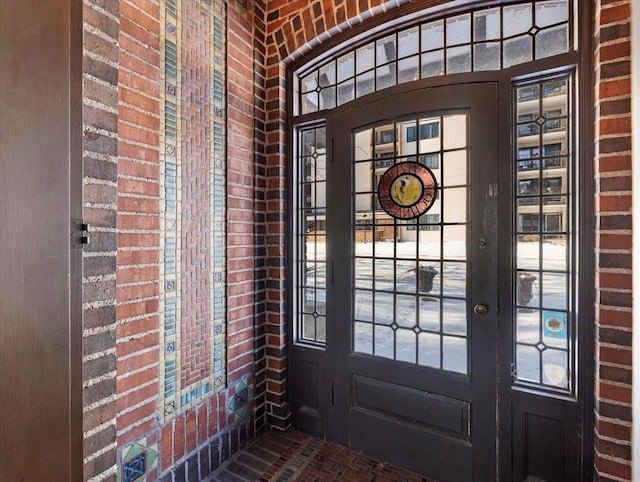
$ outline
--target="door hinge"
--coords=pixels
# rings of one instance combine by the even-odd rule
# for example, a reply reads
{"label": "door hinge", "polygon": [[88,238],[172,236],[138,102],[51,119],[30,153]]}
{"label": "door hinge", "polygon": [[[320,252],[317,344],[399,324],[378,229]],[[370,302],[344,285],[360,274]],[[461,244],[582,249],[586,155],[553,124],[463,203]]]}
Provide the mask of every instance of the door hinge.
{"label": "door hinge", "polygon": [[330,405],[333,406],[334,406],[334,382],[330,382]]}
{"label": "door hinge", "polygon": [[85,223],[80,219],[71,219],[71,249],[82,249],[84,245],[88,245],[90,240],[88,235],[89,225]]}

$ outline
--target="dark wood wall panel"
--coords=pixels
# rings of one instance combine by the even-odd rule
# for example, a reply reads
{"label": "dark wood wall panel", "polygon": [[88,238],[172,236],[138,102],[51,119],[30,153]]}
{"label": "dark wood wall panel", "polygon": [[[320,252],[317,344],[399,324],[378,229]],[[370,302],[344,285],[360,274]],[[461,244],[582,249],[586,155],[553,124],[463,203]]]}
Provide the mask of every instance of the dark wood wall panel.
{"label": "dark wood wall panel", "polygon": [[0,479],[10,481],[79,480],[82,454],[78,447],[80,430],[79,415],[78,352],[79,326],[78,319],[80,250],[70,251],[70,199],[78,205],[80,185],[70,188],[70,178],[78,179],[77,165],[78,115],[77,53],[78,40],[73,34],[78,25],[72,23],[72,2],[68,0],[10,0],[0,2],[0,180],[0,362],[2,368],[0,399]]}

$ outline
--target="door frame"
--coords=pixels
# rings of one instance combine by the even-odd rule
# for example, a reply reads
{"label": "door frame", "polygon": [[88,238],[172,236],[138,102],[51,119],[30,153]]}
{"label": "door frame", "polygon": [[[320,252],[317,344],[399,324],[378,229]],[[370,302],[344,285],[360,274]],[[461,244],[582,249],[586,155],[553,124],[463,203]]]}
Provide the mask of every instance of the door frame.
{"label": "door frame", "polygon": [[[495,81],[499,83],[498,120],[500,133],[508,133],[511,120],[511,81],[558,71],[576,68],[576,106],[579,112],[576,129],[576,149],[575,162],[578,167],[577,178],[581,190],[576,195],[577,206],[591,206],[595,191],[593,157],[593,74],[590,69],[592,62],[593,2],[588,2],[575,12],[577,28],[576,37],[577,50],[498,71],[467,73],[418,80],[411,84],[411,89],[460,83]],[[321,122],[327,117],[328,110],[304,115],[295,112],[297,72],[331,57],[337,57],[362,42],[406,28],[416,23],[450,16],[476,9],[481,2],[471,0],[460,2],[449,2],[437,7],[429,8],[411,3],[369,19],[325,40],[308,52],[304,52],[286,65],[287,138],[287,234],[293,235],[292,196],[295,188],[293,177],[296,147],[296,129]],[[592,260],[594,246],[595,216],[593,208],[580,213],[580,235],[577,241],[578,252],[576,281],[584,288],[578,291],[576,302],[578,316],[576,328],[580,335],[577,382],[579,388],[576,412],[580,429],[575,472],[581,480],[591,480],[594,473],[594,389],[595,355],[594,292],[587,288],[595,283],[595,273]],[[291,373],[302,375],[301,362],[314,365],[321,375],[316,387],[319,400],[317,418],[312,425],[302,423],[300,427],[323,437],[327,427],[322,418],[328,409],[331,388],[326,372],[327,356],[321,348],[296,344],[293,332],[295,314],[288,309],[287,314],[287,362]],[[511,449],[512,439],[510,431],[506,430],[512,416],[510,404],[505,402],[498,410],[498,436],[500,447],[498,464],[499,480],[511,480],[513,469]],[[408,88],[406,84],[370,94],[369,100],[380,99]],[[499,192],[512,190],[510,174],[502,171],[499,166]],[[297,419],[296,408],[297,396],[294,382],[288,392],[295,426]],[[511,355],[511,340],[505,338],[500,341],[499,357]],[[509,159],[511,146],[509,142],[500,142],[498,159]],[[511,383],[500,383],[499,399],[510,400]],[[287,259],[287,277],[295,281],[294,260],[289,249]],[[500,290],[499,304],[511,303],[511,290]],[[501,262],[500,280],[508,279],[512,276],[508,266]],[[505,364],[499,376],[501,380],[509,380],[511,376],[509,364]],[[502,311],[499,318],[500,327],[510,323],[510,314]],[[498,237],[511,236],[510,226],[502,226]],[[519,3],[514,0],[491,1],[491,6]],[[286,293],[288,306],[293,306],[294,290],[290,289]],[[510,212],[503,209],[498,214],[510,216]]]}

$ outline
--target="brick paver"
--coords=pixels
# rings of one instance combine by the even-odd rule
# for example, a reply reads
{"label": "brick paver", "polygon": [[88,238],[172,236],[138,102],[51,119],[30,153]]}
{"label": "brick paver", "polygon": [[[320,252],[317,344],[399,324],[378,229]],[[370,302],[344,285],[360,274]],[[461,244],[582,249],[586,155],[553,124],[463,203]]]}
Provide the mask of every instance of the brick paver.
{"label": "brick paver", "polygon": [[211,476],[209,480],[221,482],[231,481],[236,482],[338,482],[357,481],[380,482],[431,482],[426,479],[412,473],[379,461],[357,452],[294,430],[290,430],[285,433],[263,432],[246,448],[234,457],[223,467]]}

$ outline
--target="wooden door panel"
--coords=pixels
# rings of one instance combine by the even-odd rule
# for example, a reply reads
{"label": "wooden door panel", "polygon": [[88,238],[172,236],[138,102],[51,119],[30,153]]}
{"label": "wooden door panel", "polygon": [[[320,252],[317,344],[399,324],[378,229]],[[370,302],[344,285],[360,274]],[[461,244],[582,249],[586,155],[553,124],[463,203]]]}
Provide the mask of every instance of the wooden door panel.
{"label": "wooden door panel", "polygon": [[[497,116],[495,84],[476,84],[472,86],[450,86],[405,93],[376,101],[332,118],[334,170],[329,175],[331,223],[328,227],[328,248],[336,279],[329,292],[329,310],[327,334],[327,356],[330,380],[335,383],[334,398],[328,429],[328,437],[438,481],[495,480],[497,472],[496,457],[497,335],[497,201],[494,190],[497,179]],[[440,240],[422,226],[409,233],[407,221],[384,217],[375,198],[375,184],[387,167],[415,160],[434,169],[439,188],[434,209]],[[416,288],[401,279],[415,263],[424,259],[439,276],[437,291],[418,280],[418,264],[414,267]],[[355,235],[359,218],[372,225],[371,256],[366,254],[366,237]],[[416,334],[414,363],[401,359],[409,355],[400,336]],[[436,358],[420,343],[423,335],[430,340],[441,340]],[[405,248],[403,235],[410,244],[415,238],[417,258],[396,254]],[[370,264],[375,274],[371,288],[357,272],[368,272]],[[477,314],[472,310],[475,303],[487,304],[490,314]],[[377,336],[379,326],[394,336],[390,342]],[[367,332],[371,332],[372,345],[383,347],[379,354],[367,345]],[[354,311],[354,293],[358,293],[358,312]],[[441,321],[434,329],[430,316]],[[392,159],[383,165],[377,158]],[[362,304],[374,304],[372,311]],[[420,154],[436,151],[437,156]],[[437,146],[428,139],[439,139]],[[451,238],[459,245],[448,244]]]}

